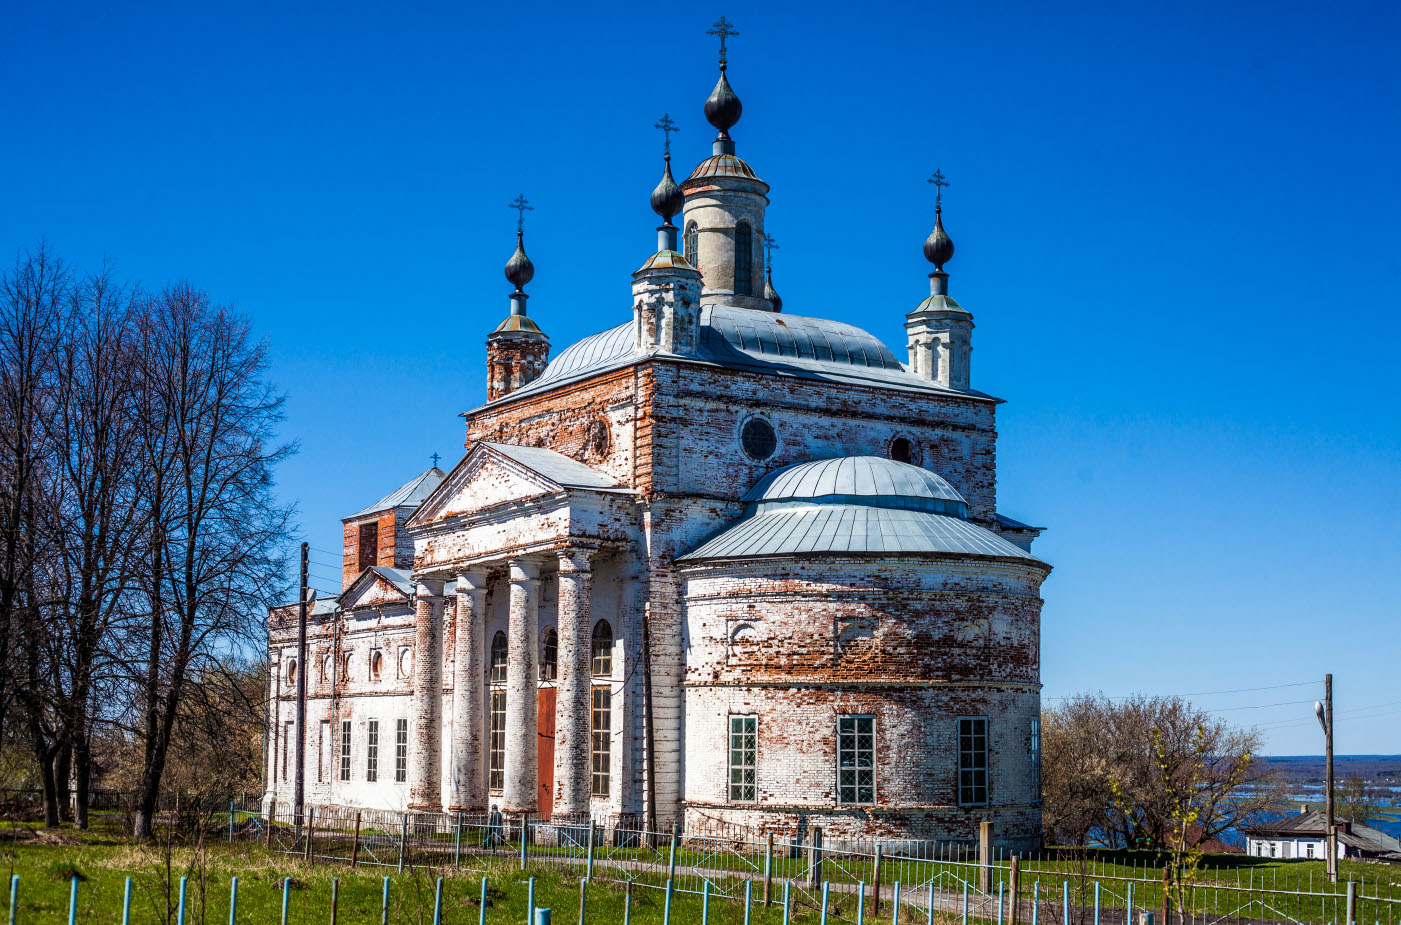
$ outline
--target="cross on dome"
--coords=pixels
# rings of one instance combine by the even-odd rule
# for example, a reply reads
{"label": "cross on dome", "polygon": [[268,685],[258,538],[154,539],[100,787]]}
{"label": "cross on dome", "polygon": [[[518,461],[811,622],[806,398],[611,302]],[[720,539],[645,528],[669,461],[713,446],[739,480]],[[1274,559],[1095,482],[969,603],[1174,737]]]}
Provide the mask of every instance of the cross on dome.
{"label": "cross on dome", "polygon": [[765,232],[762,240],[765,251],[766,260],[766,264],[772,265],[772,251],[780,248],[775,239],[771,234]]}
{"label": "cross on dome", "polygon": [[679,127],[671,118],[667,112],[661,118],[653,127],[662,131],[664,135],[664,154],[670,155],[670,137],[673,132],[679,132]]}
{"label": "cross on dome", "polygon": [[436,469],[441,458],[439,453],[434,452],[431,456],[433,467]]}
{"label": "cross on dome", "polygon": [[707,32],[708,35],[717,35],[720,41],[719,52],[719,64],[721,71],[725,70],[727,65],[726,48],[726,38],[739,35],[738,31],[733,28],[733,24],[728,22],[723,15]]}
{"label": "cross on dome", "polygon": [[518,232],[523,232],[523,217],[525,211],[533,211],[533,206],[529,205],[528,201],[522,193],[508,206],[518,212],[518,217],[517,228]]}
{"label": "cross on dome", "polygon": [[936,209],[941,208],[942,189],[951,186],[940,169],[936,168],[934,174],[926,181],[936,186]]}

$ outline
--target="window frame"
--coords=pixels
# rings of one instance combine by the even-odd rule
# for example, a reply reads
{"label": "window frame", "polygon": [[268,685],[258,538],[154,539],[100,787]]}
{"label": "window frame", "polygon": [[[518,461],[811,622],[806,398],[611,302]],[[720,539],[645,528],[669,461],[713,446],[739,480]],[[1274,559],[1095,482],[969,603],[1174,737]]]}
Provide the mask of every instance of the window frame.
{"label": "window frame", "polygon": [[[728,770],[727,797],[728,803],[757,803],[758,714],[729,714],[727,745],[727,764]],[[737,735],[741,740],[738,751],[742,759],[747,757],[748,763],[735,764]],[[748,782],[743,781],[744,772],[748,772]],[[736,771],[740,776],[741,780],[736,781]],[[737,721],[740,727],[736,730]]]}
{"label": "window frame", "polygon": [[1033,781],[1032,786],[1034,802],[1040,803],[1043,799],[1042,790],[1042,765],[1041,716],[1031,716],[1029,727],[1029,748]]}
{"label": "window frame", "polygon": [[695,220],[686,222],[683,234],[683,258],[694,268],[699,270],[699,256],[698,251],[699,229]]}
{"label": "window frame", "polygon": [[611,684],[596,684],[591,686],[590,731],[590,796],[596,798],[606,798],[610,796],[611,788],[612,695]]}
{"label": "window frame", "polygon": [[506,692],[504,686],[494,686],[489,690],[488,701],[489,712],[488,725],[488,792],[499,795],[504,789]]}
{"label": "window frame", "polygon": [[367,723],[366,764],[366,772],[365,781],[372,783],[377,782],[378,778],[379,724],[378,719],[369,719]]}
{"label": "window frame", "polygon": [[553,627],[549,627],[543,633],[541,639],[541,653],[539,670],[540,680],[548,682],[558,680],[558,631]]}
{"label": "window frame", "polygon": [[397,718],[395,732],[395,783],[403,783],[407,781],[408,731],[408,718]]}
{"label": "window frame", "polygon": [[754,271],[753,248],[754,235],[752,226],[746,221],[740,221],[735,225],[734,236],[734,287],[736,296],[754,296]]}
{"label": "window frame", "polygon": [[[836,718],[836,746],[835,751],[836,773],[836,800],[839,805],[859,806],[876,804],[878,794],[877,787],[877,718],[875,714],[865,713],[837,713]],[[870,761],[869,800],[860,799],[862,785],[859,775],[848,788],[842,782],[842,773],[844,769],[859,773],[862,769],[859,761],[862,751],[869,751]],[[858,725],[847,734],[856,736],[869,735],[870,742],[864,749],[858,741],[853,748],[855,763],[843,765],[843,756],[846,751],[842,745],[843,723],[849,721]],[[862,734],[858,724],[863,720],[869,723],[869,732]],[[845,789],[852,790],[852,799],[845,799],[843,795]]]}
{"label": "window frame", "polygon": [[353,735],[352,721],[344,718],[341,722],[339,781],[347,782],[352,779],[352,757]]}
{"label": "window frame", "polygon": [[[613,672],[613,650],[616,640],[611,624],[605,619],[601,619],[595,622],[590,634],[590,677],[595,678],[612,678]],[[600,627],[607,634],[605,646],[600,635]]]}
{"label": "window frame", "polygon": [[330,771],[327,760],[327,748],[330,742],[330,719],[321,719],[318,725],[317,782],[322,784]]}
{"label": "window frame", "polygon": [[[990,724],[987,715],[962,715],[957,717],[956,736],[957,758],[956,796],[959,807],[979,807],[989,805],[990,791]],[[977,739],[976,724],[981,724],[982,760],[981,767],[965,767],[965,754],[977,754],[965,748],[965,723],[974,724],[967,735]],[[964,774],[981,774],[982,800],[976,799],[979,786],[976,782],[965,785]]]}

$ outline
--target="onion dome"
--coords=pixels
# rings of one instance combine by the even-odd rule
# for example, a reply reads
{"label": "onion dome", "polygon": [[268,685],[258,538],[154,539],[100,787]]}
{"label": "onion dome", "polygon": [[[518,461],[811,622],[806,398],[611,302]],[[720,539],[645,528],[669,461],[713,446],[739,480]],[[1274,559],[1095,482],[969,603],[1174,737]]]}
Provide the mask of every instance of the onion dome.
{"label": "onion dome", "polygon": [[766,268],[766,277],[763,298],[770,302],[774,312],[781,312],[782,304],[782,299],[773,287],[772,278],[772,270],[771,265]]}
{"label": "onion dome", "polygon": [[665,165],[663,177],[651,194],[651,208],[663,219],[664,223],[670,224],[672,217],[680,212],[684,204],[684,195],[679,186],[675,183],[671,170],[671,157],[669,153],[665,155]]}
{"label": "onion dome", "polygon": [[507,263],[504,270],[506,278],[516,287],[516,293],[521,292],[524,285],[530,282],[534,274],[533,264],[525,252],[523,245],[523,231],[517,230],[517,246],[513,254]]}
{"label": "onion dome", "polygon": [[738,122],[742,113],[742,103],[729,84],[722,65],[720,77],[714,89],[704,105],[704,111],[708,122],[719,130],[718,140],[729,140],[728,130]]}
{"label": "onion dome", "polygon": [[954,255],[954,244],[943,228],[940,208],[936,208],[936,221],[934,229],[923,243],[923,251],[926,259],[935,265],[936,271],[942,272],[942,266]]}

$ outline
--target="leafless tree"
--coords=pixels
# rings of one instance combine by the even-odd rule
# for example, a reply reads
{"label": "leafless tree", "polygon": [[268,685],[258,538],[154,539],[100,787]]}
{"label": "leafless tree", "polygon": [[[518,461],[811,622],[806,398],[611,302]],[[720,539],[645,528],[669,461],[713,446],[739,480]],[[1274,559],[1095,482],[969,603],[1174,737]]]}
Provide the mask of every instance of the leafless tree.
{"label": "leafless tree", "polygon": [[254,340],[248,323],[188,284],[180,284],[145,302],[138,329],[138,442],[142,469],[141,502],[145,510],[142,565],[135,579],[146,613],[134,636],[144,639],[144,669],[137,681],[136,699],[143,716],[137,731],[143,756],[134,827],[137,837],[148,837],[175,723],[190,673],[239,644],[258,644],[267,604],[277,596],[284,563],[280,555],[292,511],[274,503],[272,470],[294,447],[276,442],[275,430],[282,418],[283,397],[266,381],[267,345]]}

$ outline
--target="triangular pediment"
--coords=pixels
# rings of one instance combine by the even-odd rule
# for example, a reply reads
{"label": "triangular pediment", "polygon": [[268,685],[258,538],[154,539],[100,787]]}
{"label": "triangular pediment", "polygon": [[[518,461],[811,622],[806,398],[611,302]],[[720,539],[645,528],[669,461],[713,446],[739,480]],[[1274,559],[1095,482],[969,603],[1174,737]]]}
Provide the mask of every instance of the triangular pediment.
{"label": "triangular pediment", "polygon": [[396,574],[381,568],[371,567],[365,569],[340,596],[339,601],[341,609],[348,610],[365,607],[395,604],[408,604],[411,595],[394,579]]}
{"label": "triangular pediment", "polygon": [[[508,454],[520,448],[504,447],[483,442],[476,444],[406,524],[410,528],[429,524],[511,503],[522,503],[560,492],[568,486]],[[553,452],[529,447],[530,454],[556,456],[581,469],[583,465]],[[596,473],[598,478],[616,486],[611,479]]]}

